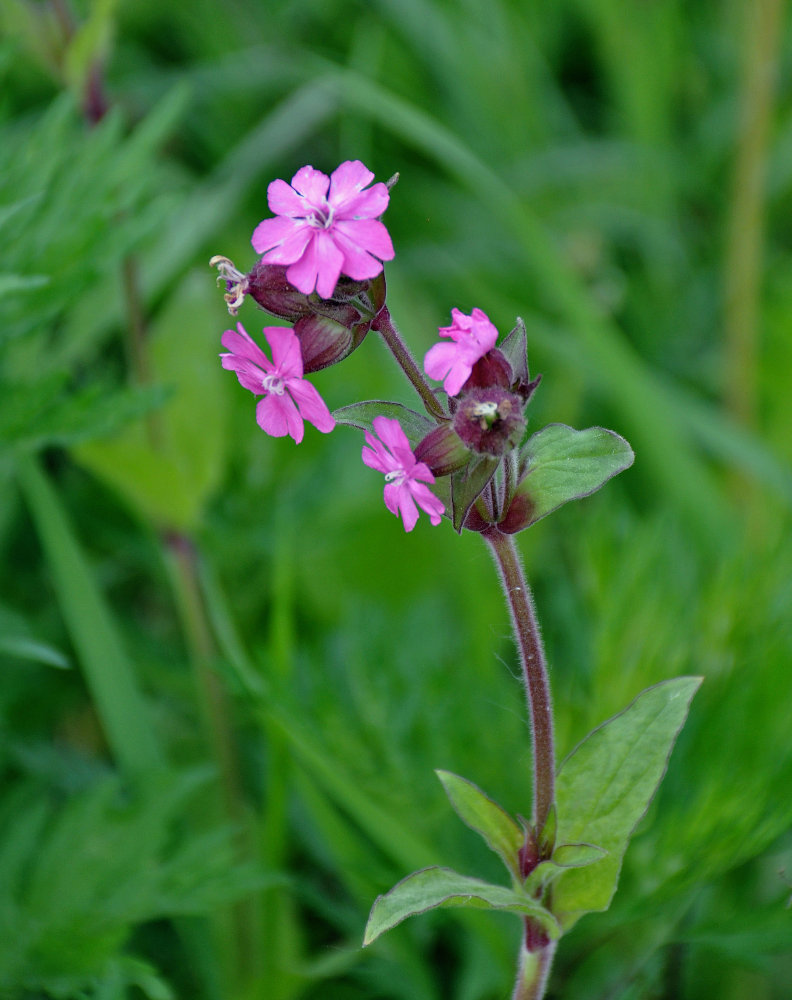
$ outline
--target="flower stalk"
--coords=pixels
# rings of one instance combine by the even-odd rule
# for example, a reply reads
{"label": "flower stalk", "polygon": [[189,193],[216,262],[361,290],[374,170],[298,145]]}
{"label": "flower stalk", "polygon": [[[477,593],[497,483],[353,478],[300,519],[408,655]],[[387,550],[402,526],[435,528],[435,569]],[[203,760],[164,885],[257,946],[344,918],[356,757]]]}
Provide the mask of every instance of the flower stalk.
{"label": "flower stalk", "polygon": [[382,336],[384,341],[409,380],[420,396],[428,413],[439,420],[448,417],[421,372],[393,322],[387,306],[383,306],[372,323],[372,329],[377,330]]}

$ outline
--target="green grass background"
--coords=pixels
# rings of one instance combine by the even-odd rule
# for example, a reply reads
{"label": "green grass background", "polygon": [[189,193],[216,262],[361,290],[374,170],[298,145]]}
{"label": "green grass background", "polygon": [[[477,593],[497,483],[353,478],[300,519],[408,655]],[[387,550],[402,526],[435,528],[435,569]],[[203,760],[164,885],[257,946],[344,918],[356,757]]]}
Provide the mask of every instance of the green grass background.
{"label": "green grass background", "polygon": [[[533,429],[552,421],[613,427],[635,446],[636,466],[592,498],[566,507],[519,537],[548,648],[561,754],[651,683],[686,672],[706,677],[659,793],[628,852],[619,891],[608,914],[585,917],[561,943],[549,995],[558,1000],[787,1000],[792,980],[792,694],[792,472],[792,130],[790,22],[782,0],[722,1],[320,0],[56,3],[4,0],[0,30],[0,997],[231,1000],[493,1000],[508,996],[520,929],[514,918],[483,914],[417,917],[364,951],[359,947],[370,902],[411,870],[435,863],[498,880],[497,864],[453,815],[432,768],[465,774],[515,813],[528,811],[530,768],[525,712],[502,598],[481,540],[422,522],[409,537],[381,505],[381,480],[360,463],[360,435],[342,427],[327,438],[308,428],[304,444],[265,438],[254,422],[253,400],[216,361],[228,317],[206,261],[217,252],[251,266],[250,232],[266,213],[266,184],[308,163],[326,171],[359,157],[383,180],[400,172],[386,219],[398,254],[387,270],[390,309],[419,357],[453,308],[483,308],[503,333],[525,318],[532,371],[545,375],[531,408]],[[415,404],[382,345],[371,335],[350,359],[313,379],[331,407],[380,396]],[[109,113],[89,127],[80,100],[97,66]],[[246,303],[239,317],[254,334],[264,317]]]}

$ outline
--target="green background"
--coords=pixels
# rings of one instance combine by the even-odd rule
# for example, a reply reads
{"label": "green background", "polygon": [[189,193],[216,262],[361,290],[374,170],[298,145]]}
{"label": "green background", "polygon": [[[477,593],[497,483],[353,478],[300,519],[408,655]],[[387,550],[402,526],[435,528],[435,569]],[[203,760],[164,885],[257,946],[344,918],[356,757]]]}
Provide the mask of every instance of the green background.
{"label": "green background", "polygon": [[[508,996],[520,927],[508,914],[434,914],[409,921],[364,951],[359,947],[370,902],[411,870],[434,863],[498,881],[498,863],[455,817],[432,768],[464,774],[517,815],[530,807],[530,764],[524,708],[502,596],[481,539],[422,521],[410,536],[382,505],[382,479],[360,463],[361,435],[345,427],[326,437],[307,427],[304,443],[269,439],[255,425],[253,399],[216,360],[228,318],[207,259],[224,253],[245,270],[255,261],[248,237],[267,212],[266,184],[309,163],[325,171],[359,157],[383,180],[399,171],[386,219],[397,253],[387,270],[389,308],[419,358],[456,308],[483,308],[504,335],[523,316],[532,371],[545,377],[531,405],[531,430],[549,422],[612,427],[635,446],[636,465],[592,498],[567,506],[519,537],[549,653],[561,755],[649,684],[684,673],[705,676],[661,789],[627,854],[620,887],[609,913],[585,917],[561,943],[548,996],[562,1000],[785,1000],[792,980],[792,753],[790,747],[792,419],[792,128],[790,23],[781,2],[433,0],[38,3],[4,0],[0,30],[0,996],[235,1000],[494,999]],[[418,402],[373,334],[347,361],[312,378],[331,408],[374,397]],[[83,106],[91,87],[108,108],[97,124]],[[248,302],[239,317],[255,336],[265,318]]]}

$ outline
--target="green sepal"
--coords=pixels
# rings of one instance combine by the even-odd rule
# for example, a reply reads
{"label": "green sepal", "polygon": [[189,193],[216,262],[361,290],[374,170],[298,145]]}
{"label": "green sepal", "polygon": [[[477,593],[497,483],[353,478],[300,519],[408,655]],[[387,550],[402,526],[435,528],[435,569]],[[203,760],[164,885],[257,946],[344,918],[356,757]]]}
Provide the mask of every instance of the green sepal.
{"label": "green sepal", "polygon": [[517,317],[514,327],[499,346],[499,349],[506,358],[511,366],[513,374],[512,384],[520,386],[527,385],[530,380],[527,352],[527,337],[525,324],[521,317]]}
{"label": "green sepal", "polygon": [[580,431],[563,424],[550,424],[530,437],[520,450],[517,487],[509,509],[499,527],[508,534],[521,531],[569,501],[588,496],[614,476],[632,465],[634,454],[628,442],[615,432],[597,426]]}
{"label": "green sepal", "polygon": [[463,524],[468,512],[475,501],[479,497],[490,481],[496,470],[500,461],[500,457],[482,455],[475,458],[464,468],[453,474],[451,478],[451,505],[453,526],[457,532],[461,533]]}
{"label": "green sepal", "polygon": [[338,424],[354,427],[360,430],[373,432],[372,424],[375,417],[380,416],[397,419],[405,433],[413,449],[436,426],[435,422],[399,403],[377,400],[371,400],[344,406],[332,411],[332,415]]}
{"label": "green sepal", "polygon": [[442,784],[454,809],[464,823],[482,837],[490,849],[499,856],[512,876],[520,881],[519,853],[526,836],[512,817],[473,783],[450,772],[437,769],[436,773]]}
{"label": "green sepal", "polygon": [[504,911],[531,917],[539,923],[553,939],[559,935],[559,924],[548,910],[518,887],[508,888],[460,874],[448,868],[432,867],[412,873],[387,892],[375,900],[365,930],[363,944],[367,945],[408,917],[439,908],[472,908]]}
{"label": "green sepal", "polygon": [[624,854],[636,826],[645,813],[664,775],[673,746],[687,715],[691,701],[703,678],[682,677],[659,683],[642,692],[626,709],[598,727],[583,740],[563,762],[557,779],[558,839],[563,844],[586,843],[597,845],[608,854],[588,867],[567,870],[553,890],[553,911],[566,931],[585,913],[607,910],[616,890]]}

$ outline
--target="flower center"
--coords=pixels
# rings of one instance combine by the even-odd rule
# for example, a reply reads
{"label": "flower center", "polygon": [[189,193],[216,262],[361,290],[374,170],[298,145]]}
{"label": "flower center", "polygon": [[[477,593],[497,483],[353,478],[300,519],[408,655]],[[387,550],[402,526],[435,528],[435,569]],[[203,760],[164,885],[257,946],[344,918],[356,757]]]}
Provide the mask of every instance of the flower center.
{"label": "flower center", "polygon": [[491,427],[496,422],[500,415],[498,411],[498,403],[494,401],[483,401],[475,404],[471,409],[470,413],[472,418],[478,422],[481,429],[485,430]]}
{"label": "flower center", "polygon": [[262,387],[266,393],[273,394],[280,396],[284,394],[285,388],[284,378],[276,374],[266,373],[262,379]]}
{"label": "flower center", "polygon": [[385,479],[386,483],[394,482],[398,485],[402,485],[408,478],[406,471],[402,469],[398,469],[389,472],[385,474]]}
{"label": "flower center", "polygon": [[316,228],[327,229],[331,227],[333,220],[333,209],[329,204],[324,198],[321,207],[315,207],[307,219],[310,225]]}

